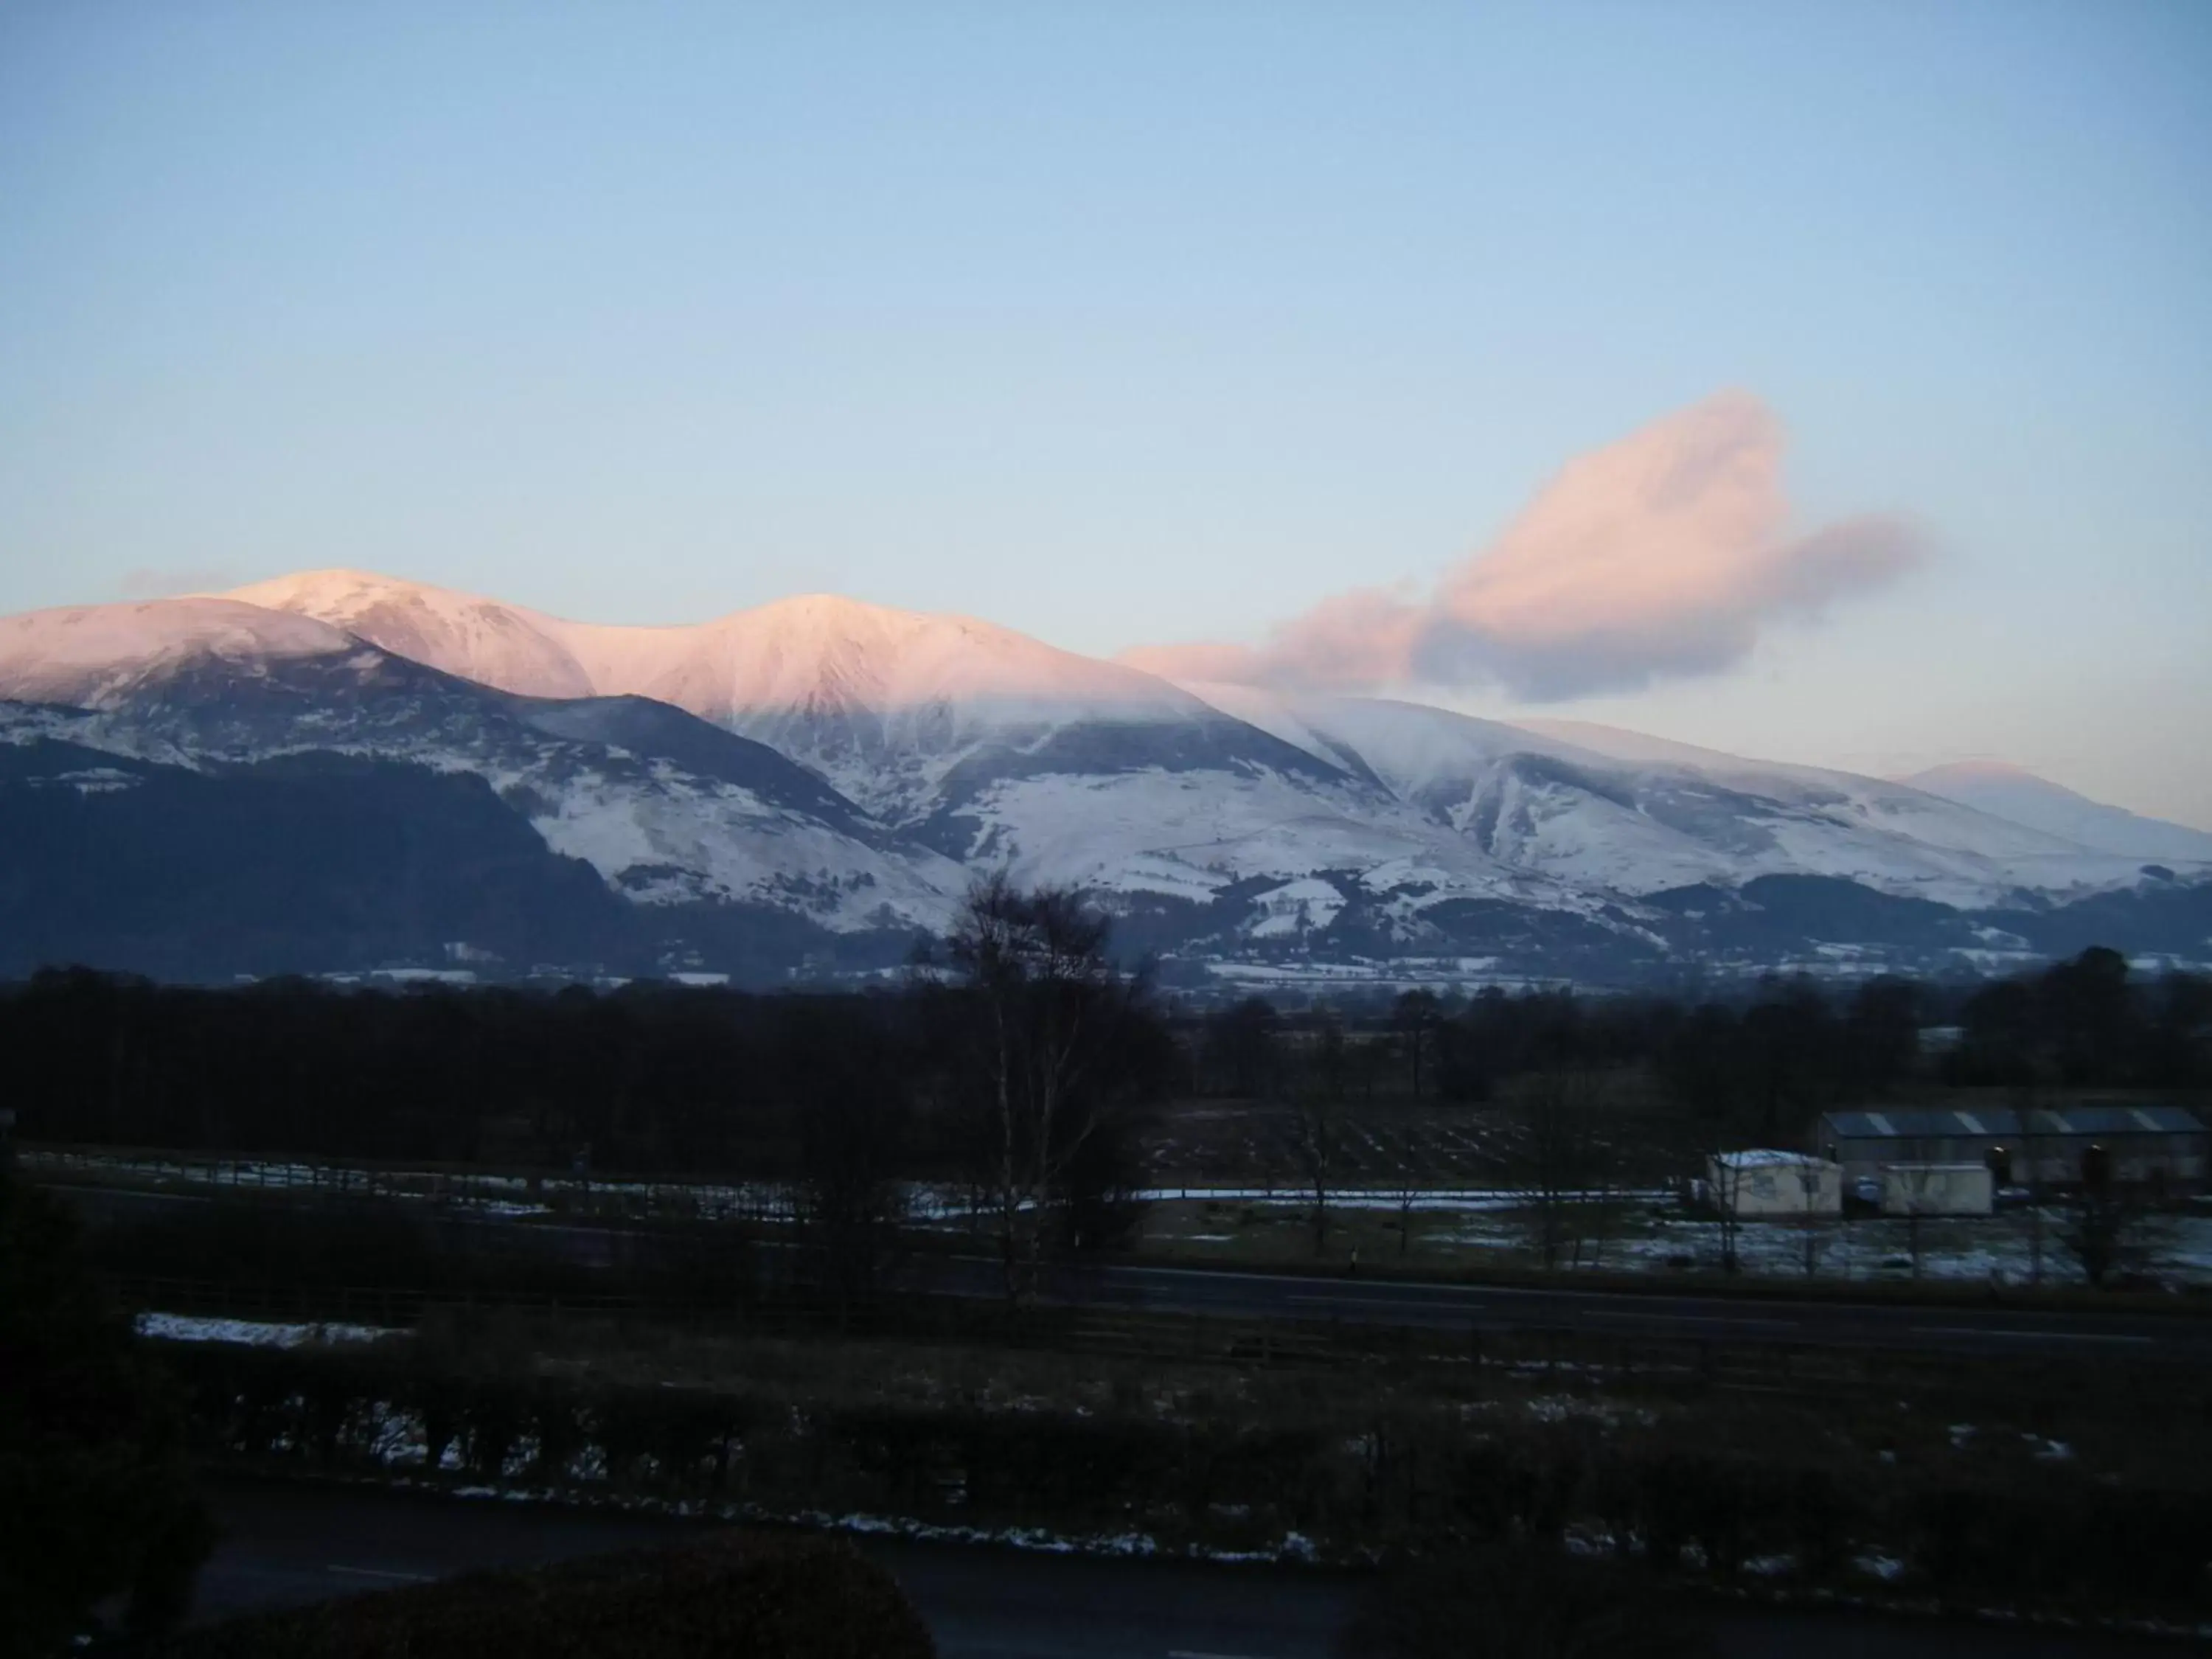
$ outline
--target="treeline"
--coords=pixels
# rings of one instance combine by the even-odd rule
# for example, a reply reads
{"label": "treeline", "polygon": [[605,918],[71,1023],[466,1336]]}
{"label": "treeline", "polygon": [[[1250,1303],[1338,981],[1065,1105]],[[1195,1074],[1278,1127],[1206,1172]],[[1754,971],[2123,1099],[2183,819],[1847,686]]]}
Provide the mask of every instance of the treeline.
{"label": "treeline", "polygon": [[[1318,1081],[1351,1106],[1385,1099],[1486,1104],[1530,1073],[1645,1069],[1677,1108],[1772,1139],[1832,1105],[1885,1097],[1913,1080],[2000,1086],[2212,1088],[2212,980],[2186,973],[2140,974],[2102,948],[2039,972],[1962,989],[1887,977],[1839,989],[1806,977],[1767,979],[1746,996],[1702,1000],[1490,990],[1461,1000],[1420,989],[1367,1004],[1282,1010],[1256,997],[1204,1013],[1179,1013],[1108,962],[1104,923],[1053,895],[1058,952],[968,927],[937,973],[866,994],[765,994],[641,983],[611,991],[505,988],[361,990],[289,978],[227,990],[162,986],[79,969],[46,972],[0,994],[0,1043],[9,1056],[8,1097],[25,1139],[320,1157],[787,1179],[813,1163],[864,1155],[885,1173],[959,1182],[1006,1159],[1007,1113],[1067,1130],[1067,1145],[1024,1148],[1052,1164],[1125,1160],[1145,1103],[1174,1097],[1282,1099]],[[1037,900],[1004,889],[1000,908]],[[1023,1102],[1002,1106],[1002,1074]]]}
{"label": "treeline", "polygon": [[1604,1073],[1633,1066],[1650,1068],[1680,1102],[1772,1133],[1784,1122],[1838,1100],[1882,1095],[1914,1073],[1928,994],[1920,985],[1884,978],[1839,994],[1803,977],[1771,981],[1748,1000],[1690,1005],[1668,999],[1579,996],[1563,989],[1509,994],[1492,988],[1459,1001],[1423,989],[1403,993],[1385,1010],[1348,1019],[1328,1009],[1283,1014],[1261,999],[1249,999],[1207,1018],[1197,1042],[1199,1093],[1256,1098],[1296,1087],[1291,1076],[1341,1046],[1346,1091],[1355,1101],[1406,1097],[1469,1104],[1490,1103],[1510,1079],[1546,1072]]}
{"label": "treeline", "polygon": [[1946,1054],[1942,1075],[1954,1084],[2021,1087],[2128,1085],[2169,1089],[2212,1088],[2212,978],[2178,970],[2148,977],[2134,975],[2120,953],[2098,946],[2036,975],[2025,975],[1991,982],[1967,994],[1959,1012],[1959,1042]]}
{"label": "treeline", "polygon": [[20,1135],[25,1139],[344,1159],[451,1162],[596,1174],[679,1172],[775,1184],[843,1288],[872,1288],[904,1217],[908,1181],[928,1177],[963,1189],[1003,1255],[1010,1294],[1028,1296],[1048,1254],[1113,1243],[1133,1225],[1143,1109],[1172,1086],[1173,1036],[1145,978],[1122,973],[1107,955],[1107,924],[1063,890],[1023,891],[1000,879],[976,889],[934,967],[897,992],[861,996],[757,995],[658,986],[619,990],[356,992],[290,979],[224,991],[172,988],[76,971],[42,974],[0,1000],[0,1028]]}
{"label": "treeline", "polygon": [[1768,1133],[1832,1103],[1882,1097],[1916,1078],[1962,1086],[2141,1087],[2166,1090],[2212,1087],[2212,978],[2181,971],[2136,975],[2118,953],[2099,946],[2045,969],[1967,988],[1884,976],[1844,988],[1805,976],[1769,975],[1747,992],[1725,997],[1579,996],[1566,989],[1509,993],[1492,988],[1462,999],[1419,989],[1359,1003],[1285,1011],[1255,996],[1205,1016],[1189,1043],[1194,1093],[1248,1099],[1285,1090],[1302,1056],[1328,1050],[1337,1030],[1346,1036],[1346,1088],[1355,1098],[1409,1095],[1447,1102],[1489,1103],[1507,1080],[1534,1072],[1649,1066],[1672,1096]]}

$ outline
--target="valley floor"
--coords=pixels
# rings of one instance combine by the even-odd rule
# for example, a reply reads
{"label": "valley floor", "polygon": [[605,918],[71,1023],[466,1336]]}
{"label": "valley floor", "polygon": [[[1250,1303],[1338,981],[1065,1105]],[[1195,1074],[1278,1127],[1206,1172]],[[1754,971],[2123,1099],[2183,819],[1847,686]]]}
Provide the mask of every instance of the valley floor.
{"label": "valley floor", "polygon": [[[2062,1243],[2066,1218],[2056,1210],[1908,1221],[1891,1217],[1742,1222],[1732,1229],[1650,1201],[1565,1204],[1553,1214],[1554,1267],[1590,1272],[1663,1274],[1719,1272],[1731,1231],[1740,1272],[1764,1278],[1810,1278],[1829,1283],[1899,1284],[1923,1279],[2013,1287],[2083,1285],[2083,1274]],[[1329,1194],[1326,1243],[1316,1252],[1311,1196],[1279,1189],[1165,1189],[1146,1210],[1139,1253],[1150,1258],[1224,1265],[1346,1265],[1356,1250],[1360,1263],[1457,1273],[1542,1267],[1545,1212],[1515,1193],[1416,1194],[1408,1207],[1402,1194],[1364,1188]],[[2212,1285],[2212,1206],[2146,1214],[2131,1231],[2122,1270],[2134,1279],[2178,1287]]]}

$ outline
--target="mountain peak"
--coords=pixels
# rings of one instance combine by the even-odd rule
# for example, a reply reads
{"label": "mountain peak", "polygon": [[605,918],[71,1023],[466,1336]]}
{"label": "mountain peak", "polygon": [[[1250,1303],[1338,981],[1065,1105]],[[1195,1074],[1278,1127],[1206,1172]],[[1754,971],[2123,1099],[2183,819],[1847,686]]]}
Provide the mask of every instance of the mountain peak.
{"label": "mountain peak", "polygon": [[2142,816],[2099,801],[2019,766],[1998,761],[1969,760],[1929,768],[1899,780],[1905,785],[2061,837],[2081,846],[2142,859],[2195,861],[2212,859],[2212,833]]}
{"label": "mountain peak", "polygon": [[639,689],[719,720],[743,722],[748,716],[776,710],[837,708],[889,713],[919,708],[1027,709],[1045,719],[1181,717],[1203,707],[1197,699],[1141,671],[1065,651],[996,623],[957,614],[906,611],[824,593],[790,597],[729,615],[693,630],[679,661]]}
{"label": "mountain peak", "polygon": [[2028,783],[2050,790],[2087,799],[2015,763],[1996,759],[1973,758],[1942,764],[1895,777],[1893,781],[1940,794],[1942,783],[2001,780],[2012,782]]}
{"label": "mountain peak", "polygon": [[214,596],[275,609],[295,609],[298,604],[398,593],[433,593],[470,600],[477,597],[429,585],[343,566],[296,572],[229,590]]}
{"label": "mountain peak", "polygon": [[46,610],[0,618],[0,698],[100,707],[193,659],[214,656],[249,668],[270,659],[322,655],[345,650],[356,644],[347,632],[322,621],[221,597],[197,596]]}
{"label": "mountain peak", "polygon": [[507,691],[544,698],[642,694],[737,728],[792,711],[893,714],[918,708],[954,711],[1035,726],[1083,719],[1140,721],[1187,717],[1204,704],[1143,671],[1066,652],[1002,626],[969,617],[900,610],[825,592],[793,595],[696,623],[653,628],[571,622],[465,592],[355,569],[306,570],[240,589],[225,597],[240,603],[321,619],[398,655]]}
{"label": "mountain peak", "polygon": [[560,624],[526,611],[467,592],[344,568],[301,572],[234,590],[226,598],[269,609],[319,618],[392,653],[513,693],[546,697],[588,696],[596,688],[590,674],[557,635]]}

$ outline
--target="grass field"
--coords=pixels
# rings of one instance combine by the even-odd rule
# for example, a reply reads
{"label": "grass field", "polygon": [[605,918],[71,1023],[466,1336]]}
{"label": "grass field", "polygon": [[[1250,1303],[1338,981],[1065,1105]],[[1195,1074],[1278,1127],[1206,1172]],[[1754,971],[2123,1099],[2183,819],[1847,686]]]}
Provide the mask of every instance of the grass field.
{"label": "grass field", "polygon": [[[1138,1253],[1152,1258],[1235,1265],[1347,1265],[1356,1249],[1361,1264],[1396,1264],[1454,1273],[1541,1267],[1538,1213],[1511,1200],[1417,1199],[1408,1210],[1395,1194],[1370,1191],[1332,1195],[1324,1246],[1316,1250],[1310,1201],[1295,1197],[1164,1198],[1147,1206]],[[1900,1282],[1916,1277],[1912,1229],[1900,1218],[1867,1218],[1845,1220],[1750,1222],[1735,1230],[1740,1270],[1764,1277],[1806,1277],[1809,1244],[1813,1277],[1831,1281]],[[1645,1202],[1594,1202],[1567,1206],[1557,1267],[1587,1271],[1668,1273],[1718,1270],[1723,1261],[1721,1224]],[[1923,1219],[1919,1224],[1917,1276],[1927,1279],[2021,1285],[2080,1283],[2082,1275],[2059,1243],[2063,1218],[2046,1212],[2039,1272],[2032,1217],[2018,1212],[1985,1218]],[[2179,1285],[2212,1285],[2212,1209],[2149,1216],[2140,1225],[2126,1268],[2137,1276]]]}

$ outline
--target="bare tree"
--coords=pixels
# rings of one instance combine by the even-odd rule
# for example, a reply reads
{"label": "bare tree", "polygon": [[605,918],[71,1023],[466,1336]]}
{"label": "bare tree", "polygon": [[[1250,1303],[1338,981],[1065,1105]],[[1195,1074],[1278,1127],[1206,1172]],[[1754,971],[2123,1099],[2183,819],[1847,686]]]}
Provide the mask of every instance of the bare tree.
{"label": "bare tree", "polygon": [[1425,1056],[1431,1044],[1430,1034],[1442,1018],[1442,1006],[1435,992],[1418,988],[1399,994],[1392,1008],[1392,1023],[1404,1036],[1410,1069],[1411,1092],[1416,1103],[1422,1097]]}
{"label": "bare tree", "polygon": [[1579,1266],[1595,1199],[1610,1187],[1611,1152],[1605,1139],[1597,1079],[1581,1069],[1550,1068],[1520,1079],[1507,1095],[1510,1139],[1504,1153],[1509,1180],[1535,1212],[1538,1249],[1544,1267],[1552,1269],[1566,1255],[1571,1265]]}
{"label": "bare tree", "polygon": [[1398,1204],[1400,1253],[1401,1258],[1409,1254],[1415,1202],[1424,1189],[1421,1166],[1415,1155],[1416,1136],[1410,1118],[1400,1123],[1398,1154],[1391,1183]]}
{"label": "bare tree", "polygon": [[1705,1183],[1707,1198],[1718,1229],[1722,1272],[1733,1275],[1741,1267],[1740,1239],[1742,1218],[1739,1206],[1745,1175],[1745,1164],[1735,1151],[1719,1146],[1707,1146],[1703,1159],[1710,1178]]}
{"label": "bare tree", "polygon": [[1801,1218],[1803,1274],[1808,1279],[1814,1278],[1817,1269],[1820,1235],[1817,1208],[1820,1185],[1820,1167],[1808,1159],[1799,1165],[1796,1173],[1802,1201]]}
{"label": "bare tree", "polygon": [[1145,986],[1142,977],[1121,975],[1105,955],[1109,924],[1066,889],[1021,890],[1000,872],[973,888],[948,941],[949,959],[968,992],[972,1014],[969,1060],[969,1079],[988,1125],[992,1159],[989,1194],[1008,1298],[1018,1304],[1034,1299],[1038,1290],[1052,1206],[1087,1143],[1101,1130],[1112,1100],[1102,1071]]}
{"label": "bare tree", "polygon": [[1917,1281],[1923,1276],[1924,1245],[1922,1218],[1929,1211],[1931,1173],[1927,1164],[1893,1164],[1885,1168],[1882,1177],[1886,1204],[1893,1201],[1902,1206],[1906,1224],[1906,1243],[1912,1280]]}
{"label": "bare tree", "polygon": [[2113,1180],[2107,1150],[2099,1144],[2084,1149],[2079,1187],[2068,1203],[2056,1238],[2061,1248],[2075,1262],[2090,1285],[2100,1287],[2112,1274],[2137,1252],[2143,1213],[2136,1196]]}
{"label": "bare tree", "polygon": [[1342,1144],[1343,1091],[1347,1067],[1346,1047],[1341,1028],[1332,1019],[1322,1024],[1308,1064],[1299,1069],[1291,1091],[1291,1127],[1293,1154],[1312,1201],[1311,1218],[1316,1256],[1322,1255],[1326,1249],[1328,1195]]}

